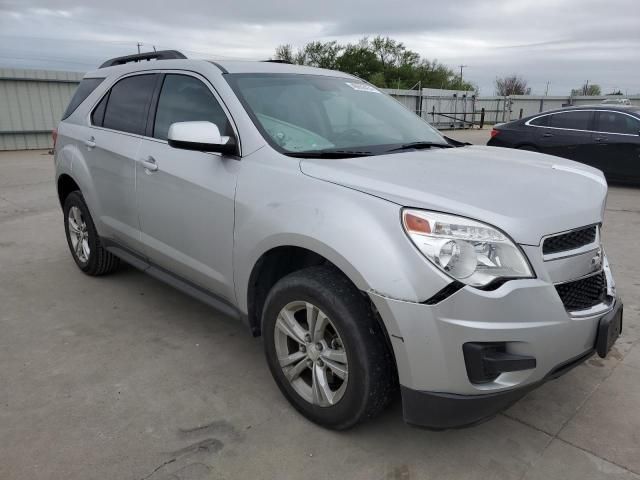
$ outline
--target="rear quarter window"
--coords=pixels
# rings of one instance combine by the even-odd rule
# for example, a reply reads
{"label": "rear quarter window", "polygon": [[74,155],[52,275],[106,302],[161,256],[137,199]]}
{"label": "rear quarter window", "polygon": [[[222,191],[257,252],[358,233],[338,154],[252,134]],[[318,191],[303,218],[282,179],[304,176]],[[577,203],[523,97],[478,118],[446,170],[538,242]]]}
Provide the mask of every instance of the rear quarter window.
{"label": "rear quarter window", "polygon": [[538,126],[547,126],[549,117],[548,115],[544,115],[544,116],[539,117],[529,121],[529,125]]}
{"label": "rear quarter window", "polygon": [[69,104],[62,117],[63,120],[70,116],[77,108],[102,82],[105,78],[85,78],[80,83],[71,99]]}

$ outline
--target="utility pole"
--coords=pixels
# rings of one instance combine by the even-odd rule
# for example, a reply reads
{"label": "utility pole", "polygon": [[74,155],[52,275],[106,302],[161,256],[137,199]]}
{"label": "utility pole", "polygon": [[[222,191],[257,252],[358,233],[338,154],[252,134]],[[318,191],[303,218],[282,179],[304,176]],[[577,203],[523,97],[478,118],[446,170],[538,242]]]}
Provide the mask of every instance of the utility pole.
{"label": "utility pole", "polygon": [[460,71],[460,81],[459,79],[460,88],[462,88],[463,80],[463,68],[465,68],[469,65],[459,65]]}
{"label": "utility pole", "polygon": [[550,83],[550,81],[547,81],[546,86],[545,92],[545,96],[548,96],[549,89]]}
{"label": "utility pole", "polygon": [[583,95],[586,96],[588,91],[588,88],[589,80],[586,80],[583,91]]}
{"label": "utility pole", "polygon": [[137,48],[138,54],[142,53],[140,52],[140,48],[143,44],[139,42],[137,42]]}

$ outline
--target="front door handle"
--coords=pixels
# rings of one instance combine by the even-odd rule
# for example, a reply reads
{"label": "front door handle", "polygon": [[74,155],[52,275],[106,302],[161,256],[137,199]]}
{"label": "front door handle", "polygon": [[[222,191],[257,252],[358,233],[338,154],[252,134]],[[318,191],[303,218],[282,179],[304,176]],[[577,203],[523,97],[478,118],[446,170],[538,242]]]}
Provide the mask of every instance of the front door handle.
{"label": "front door handle", "polygon": [[597,142],[606,142],[608,138],[603,136],[599,136],[594,138],[594,140]]}
{"label": "front door handle", "polygon": [[154,172],[158,170],[158,166],[154,158],[150,156],[146,159],[141,160],[141,162],[145,170],[149,171]]}
{"label": "front door handle", "polygon": [[545,133],[542,135],[544,139],[545,138],[553,137],[553,134],[551,133]]}
{"label": "front door handle", "polygon": [[88,148],[89,149],[96,147],[96,144],[95,139],[93,136],[88,139],[84,141],[84,143]]}

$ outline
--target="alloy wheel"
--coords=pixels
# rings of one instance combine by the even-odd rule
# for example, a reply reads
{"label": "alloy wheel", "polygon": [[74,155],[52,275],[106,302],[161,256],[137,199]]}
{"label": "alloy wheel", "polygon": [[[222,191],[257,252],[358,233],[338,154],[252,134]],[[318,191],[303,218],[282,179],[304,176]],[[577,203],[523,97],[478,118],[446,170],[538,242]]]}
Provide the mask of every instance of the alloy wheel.
{"label": "alloy wheel", "polygon": [[87,225],[82,214],[82,211],[76,206],[72,206],[69,210],[67,219],[68,223],[68,231],[73,251],[80,262],[87,263],[90,255],[89,236]]}
{"label": "alloy wheel", "polygon": [[275,325],[274,340],[279,363],[285,376],[295,391],[309,403],[322,407],[328,407],[337,404],[345,393],[348,381],[348,359],[342,340],[334,324],[317,306],[305,301],[296,301],[288,304],[280,311]]}

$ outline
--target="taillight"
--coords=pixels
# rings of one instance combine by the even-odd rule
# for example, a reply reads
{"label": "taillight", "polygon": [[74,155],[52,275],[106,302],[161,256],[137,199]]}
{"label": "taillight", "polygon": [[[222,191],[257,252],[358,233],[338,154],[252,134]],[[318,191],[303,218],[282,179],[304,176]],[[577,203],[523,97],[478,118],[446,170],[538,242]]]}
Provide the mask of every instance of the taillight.
{"label": "taillight", "polygon": [[500,132],[501,131],[494,128],[490,133],[490,137],[493,138],[497,136]]}
{"label": "taillight", "polygon": [[53,142],[53,149],[55,150],[58,134],[57,128],[54,128],[51,133],[52,138]]}

